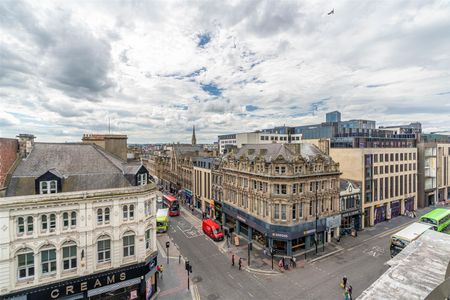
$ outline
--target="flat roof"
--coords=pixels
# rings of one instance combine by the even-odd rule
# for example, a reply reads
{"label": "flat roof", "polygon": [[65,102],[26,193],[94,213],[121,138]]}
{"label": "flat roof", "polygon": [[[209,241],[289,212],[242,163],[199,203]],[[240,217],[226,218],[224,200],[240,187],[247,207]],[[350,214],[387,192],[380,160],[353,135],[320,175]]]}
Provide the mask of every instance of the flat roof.
{"label": "flat roof", "polygon": [[439,285],[445,280],[445,273],[450,261],[450,235],[430,230],[428,230],[417,239],[411,243],[396,256],[385,264],[391,267],[382,275],[368,288],[357,298],[360,300],[385,299],[407,300],[414,299],[424,299]]}

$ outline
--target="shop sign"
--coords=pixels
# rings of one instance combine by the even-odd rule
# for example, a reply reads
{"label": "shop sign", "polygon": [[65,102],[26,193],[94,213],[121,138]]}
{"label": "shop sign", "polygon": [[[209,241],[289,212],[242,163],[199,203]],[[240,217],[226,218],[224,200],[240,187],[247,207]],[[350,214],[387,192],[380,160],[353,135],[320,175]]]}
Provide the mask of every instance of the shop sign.
{"label": "shop sign", "polygon": [[70,280],[58,282],[48,286],[24,291],[27,295],[27,300],[54,299],[58,299],[64,297],[73,295],[87,291],[116,284],[125,281],[143,276],[147,271],[147,265],[143,264],[133,266],[101,273],[99,274],[82,277],[77,280]]}
{"label": "shop sign", "polygon": [[236,220],[237,219],[242,222],[246,223],[246,219],[240,215],[239,214],[236,216]]}
{"label": "shop sign", "polygon": [[341,222],[341,215],[335,215],[337,216],[328,217],[326,220],[326,227],[329,228],[335,228],[340,226]]}
{"label": "shop sign", "polygon": [[352,211],[343,213],[342,216],[342,218],[348,217],[356,215],[360,214],[359,213],[359,211],[358,210],[354,210]]}
{"label": "shop sign", "polygon": [[307,235],[309,235],[316,232],[316,230],[315,229],[311,229],[309,230],[305,230],[304,233],[305,237]]}
{"label": "shop sign", "polygon": [[272,237],[277,238],[277,237],[279,238],[283,238],[288,239],[288,235],[289,234],[285,233],[272,232]]}

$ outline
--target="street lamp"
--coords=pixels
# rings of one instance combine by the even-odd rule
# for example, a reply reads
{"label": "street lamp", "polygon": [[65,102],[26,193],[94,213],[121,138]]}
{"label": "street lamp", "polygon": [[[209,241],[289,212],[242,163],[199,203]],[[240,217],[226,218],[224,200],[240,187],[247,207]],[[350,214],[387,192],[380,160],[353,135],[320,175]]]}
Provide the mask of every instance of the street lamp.
{"label": "street lamp", "polygon": [[190,273],[192,273],[192,265],[189,264],[191,263],[187,260],[186,262],[185,260],[185,270],[187,271],[188,281],[187,280],[188,285],[187,286],[189,291],[190,287]]}
{"label": "street lamp", "polygon": [[167,264],[169,264],[169,252],[170,242],[168,241],[166,242],[166,246],[167,260]]}
{"label": "street lamp", "polygon": [[272,248],[270,248],[271,261],[272,265],[272,271],[274,267],[274,249]]}

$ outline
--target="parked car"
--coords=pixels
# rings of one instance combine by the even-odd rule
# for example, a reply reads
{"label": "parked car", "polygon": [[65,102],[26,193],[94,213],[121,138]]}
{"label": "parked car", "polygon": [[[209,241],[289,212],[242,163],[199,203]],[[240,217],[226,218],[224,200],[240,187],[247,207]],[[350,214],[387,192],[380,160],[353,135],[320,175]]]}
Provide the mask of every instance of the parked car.
{"label": "parked car", "polygon": [[220,228],[219,224],[210,219],[204,219],[202,223],[202,228],[204,233],[215,241],[221,241],[224,239],[224,235]]}

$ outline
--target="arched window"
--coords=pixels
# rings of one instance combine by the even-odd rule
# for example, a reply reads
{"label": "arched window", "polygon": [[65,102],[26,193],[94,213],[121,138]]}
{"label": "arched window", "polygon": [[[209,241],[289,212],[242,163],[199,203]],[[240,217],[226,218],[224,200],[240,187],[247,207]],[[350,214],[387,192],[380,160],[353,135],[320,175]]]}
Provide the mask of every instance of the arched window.
{"label": "arched window", "polygon": [[26,279],[33,278],[34,276],[35,271],[34,264],[34,254],[32,250],[30,249],[24,249],[19,252],[17,256],[18,274],[18,279]]}
{"label": "arched window", "polygon": [[56,227],[56,215],[54,214],[50,214],[50,231],[55,231]]}
{"label": "arched window", "polygon": [[63,226],[66,230],[68,228],[69,224],[69,216],[67,212],[64,212],[63,215]]}
{"label": "arched window", "polygon": [[63,270],[67,271],[68,270],[72,270],[77,268],[77,247],[75,243],[73,242],[67,242],[63,245],[62,249],[63,257]]}
{"label": "arched window", "polygon": [[128,220],[128,206],[124,205],[123,208],[123,220]]}
{"label": "arched window", "polygon": [[103,210],[99,208],[97,211],[97,222],[98,224],[102,224],[103,222]]}
{"label": "arched window", "polygon": [[33,222],[33,218],[32,216],[28,216],[27,219],[27,234],[32,234],[33,232],[34,226]]}
{"label": "arched window", "polygon": [[134,219],[134,205],[130,205],[129,208],[129,219],[132,220]]}
{"label": "arched window", "polygon": [[130,256],[134,256],[135,252],[135,237],[133,232],[129,232],[125,234],[123,238],[123,256],[126,257]]}
{"label": "arched window", "polygon": [[71,215],[71,227],[76,227],[77,221],[77,216],[76,212],[72,212]]}
{"label": "arched window", "polygon": [[23,234],[25,231],[24,219],[23,217],[19,217],[18,219],[17,217],[17,228],[18,234]]}
{"label": "arched window", "polygon": [[110,210],[109,208],[105,208],[104,212],[104,216],[105,224],[109,224],[110,220]]}
{"label": "arched window", "polygon": [[48,220],[47,215],[42,215],[41,218],[41,230],[43,231],[47,231],[48,227]]}
{"label": "arched window", "polygon": [[42,274],[51,274],[56,272],[56,249],[54,248],[46,248],[48,249],[41,250],[41,270]]}
{"label": "arched window", "polygon": [[109,236],[101,236],[98,241],[97,244],[98,263],[110,262],[111,258],[111,241]]}

